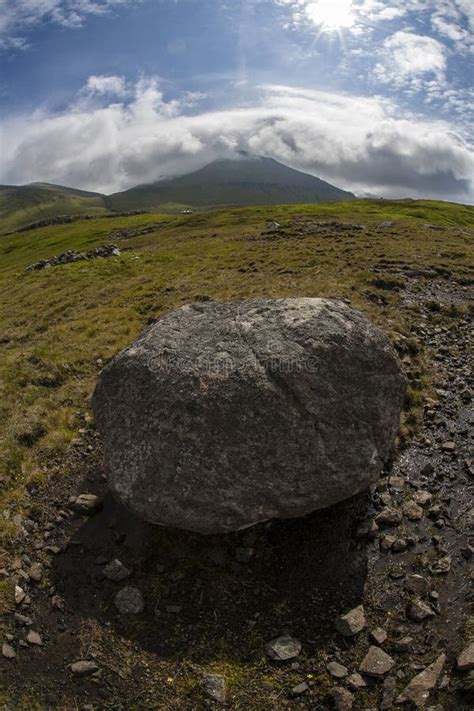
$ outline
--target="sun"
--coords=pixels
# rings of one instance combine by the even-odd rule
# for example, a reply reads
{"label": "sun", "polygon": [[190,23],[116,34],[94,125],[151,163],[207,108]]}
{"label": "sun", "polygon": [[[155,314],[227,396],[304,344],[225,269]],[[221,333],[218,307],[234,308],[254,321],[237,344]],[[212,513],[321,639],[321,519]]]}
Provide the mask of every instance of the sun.
{"label": "sun", "polygon": [[316,25],[320,26],[322,31],[330,32],[352,27],[356,21],[353,4],[353,0],[316,0],[315,2],[311,2],[306,6],[305,11],[309,19]]}

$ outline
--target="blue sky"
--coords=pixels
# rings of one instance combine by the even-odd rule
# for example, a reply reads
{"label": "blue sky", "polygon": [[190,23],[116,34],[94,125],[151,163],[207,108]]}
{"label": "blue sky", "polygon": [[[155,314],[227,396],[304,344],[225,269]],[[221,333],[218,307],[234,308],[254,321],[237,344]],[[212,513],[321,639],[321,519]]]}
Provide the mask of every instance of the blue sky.
{"label": "blue sky", "polygon": [[0,0],[0,182],[20,183],[43,180],[109,192],[192,169],[241,148],[270,156],[362,194],[446,198],[474,203],[472,124],[474,101],[471,76],[474,51],[474,0],[232,0]]}

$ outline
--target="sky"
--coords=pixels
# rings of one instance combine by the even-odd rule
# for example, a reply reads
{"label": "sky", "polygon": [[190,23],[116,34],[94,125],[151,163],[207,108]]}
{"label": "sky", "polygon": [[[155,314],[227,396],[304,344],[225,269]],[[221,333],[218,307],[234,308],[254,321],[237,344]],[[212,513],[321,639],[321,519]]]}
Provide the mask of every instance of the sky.
{"label": "sky", "polygon": [[197,169],[217,158],[234,156],[236,149],[268,156],[363,196],[432,198],[474,203],[474,95],[472,83],[474,52],[474,0],[173,0],[0,0],[0,184],[19,184],[42,181],[108,193]]}

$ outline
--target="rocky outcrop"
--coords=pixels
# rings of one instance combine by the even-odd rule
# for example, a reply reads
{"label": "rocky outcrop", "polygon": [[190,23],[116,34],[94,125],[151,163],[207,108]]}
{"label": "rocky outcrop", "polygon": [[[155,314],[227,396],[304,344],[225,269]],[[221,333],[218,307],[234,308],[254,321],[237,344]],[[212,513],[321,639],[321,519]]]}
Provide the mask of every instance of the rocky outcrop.
{"label": "rocky outcrop", "polygon": [[28,271],[36,271],[55,266],[58,266],[79,261],[90,260],[103,257],[120,256],[120,252],[115,244],[100,246],[86,253],[80,253],[73,250],[69,250],[66,252],[48,259],[39,261],[30,265],[25,269]]}
{"label": "rocky outcrop", "polygon": [[151,522],[208,533],[240,529],[267,519],[299,517],[352,496],[376,481],[397,433],[405,385],[397,356],[386,336],[358,312],[343,303],[325,299],[301,298],[239,302],[207,302],[181,308],[160,319],[102,370],[93,399],[96,422],[104,440],[111,487],[130,508]]}

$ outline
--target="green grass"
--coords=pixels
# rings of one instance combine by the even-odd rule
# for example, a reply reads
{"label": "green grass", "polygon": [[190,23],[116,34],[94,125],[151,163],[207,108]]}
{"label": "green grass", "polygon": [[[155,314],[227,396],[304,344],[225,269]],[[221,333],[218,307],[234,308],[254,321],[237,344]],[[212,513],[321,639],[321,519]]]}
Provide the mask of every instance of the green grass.
{"label": "green grass", "polygon": [[108,211],[101,195],[60,187],[38,184],[28,186],[0,186],[0,234],[10,232],[24,225],[46,218],[61,215],[76,215],[80,214],[99,215]]}
{"label": "green grass", "polygon": [[[429,229],[423,224],[474,226],[474,208],[431,202],[351,201],[324,205],[263,207],[220,210],[188,216],[151,215],[83,221],[0,237],[0,480],[2,488],[0,507],[11,512],[2,525],[7,536],[11,533],[11,517],[21,507],[23,486],[30,480],[44,477],[48,462],[63,455],[83,423],[97,376],[97,360],[106,361],[137,336],[147,322],[202,295],[223,299],[304,295],[348,298],[390,334],[400,331],[409,337],[409,314],[400,310],[400,293],[383,291],[388,304],[382,307],[368,300],[367,292],[378,292],[371,269],[380,258],[397,260],[423,268],[442,267],[464,276],[472,260],[472,233]],[[370,224],[390,219],[399,220],[398,230],[357,232],[325,237],[316,232],[301,239],[262,240],[257,237],[271,219],[284,223],[300,217],[311,219],[337,218]],[[70,249],[86,250],[110,241],[110,233],[118,229],[130,229],[162,222],[163,226],[152,233],[121,242],[122,256],[71,264],[36,272],[25,272],[27,265]],[[421,401],[423,392],[409,391],[414,409]]]}

